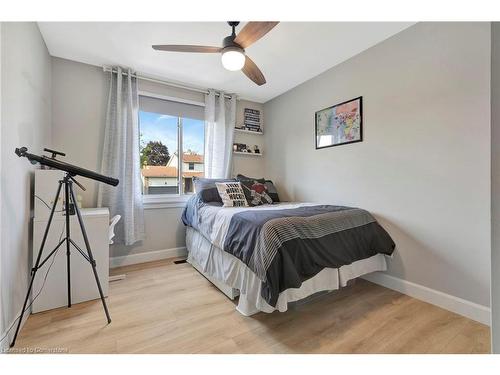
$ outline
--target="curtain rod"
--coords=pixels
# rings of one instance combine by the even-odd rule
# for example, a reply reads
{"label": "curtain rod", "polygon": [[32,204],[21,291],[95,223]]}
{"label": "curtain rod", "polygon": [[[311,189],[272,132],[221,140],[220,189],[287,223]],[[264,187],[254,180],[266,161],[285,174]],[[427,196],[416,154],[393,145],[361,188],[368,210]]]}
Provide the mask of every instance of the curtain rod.
{"label": "curtain rod", "polygon": [[[179,84],[170,82],[165,80],[158,79],[145,76],[135,73],[133,73],[132,76],[138,79],[151,82],[158,83],[164,85],[182,89],[190,91],[199,92],[199,93],[208,94],[209,92],[208,90],[189,86]],[[117,70],[109,67],[103,66],[103,72],[110,72],[117,73]],[[122,75],[126,76],[129,74],[126,72],[122,72]],[[231,98],[226,93],[225,98]],[[217,92],[215,96],[220,96]],[[239,99],[237,96],[237,100]]]}

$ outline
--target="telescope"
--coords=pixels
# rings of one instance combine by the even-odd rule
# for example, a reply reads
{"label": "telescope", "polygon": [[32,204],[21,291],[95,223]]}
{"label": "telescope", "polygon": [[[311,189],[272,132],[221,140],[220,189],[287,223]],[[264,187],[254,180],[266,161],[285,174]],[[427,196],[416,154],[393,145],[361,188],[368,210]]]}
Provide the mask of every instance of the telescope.
{"label": "telescope", "polygon": [[39,164],[47,166],[54,169],[65,171],[72,176],[77,176],[77,175],[88,178],[114,186],[116,186],[120,183],[118,179],[102,175],[92,171],[55,159],[56,155],[66,156],[61,152],[45,148],[44,150],[51,153],[53,157],[41,156],[29,153],[27,147],[15,148],[15,153],[20,157],[25,157],[33,164],[39,163]]}
{"label": "telescope", "polygon": [[[51,157],[37,155],[29,153],[27,147],[15,148],[15,153],[20,157],[25,157],[33,164],[40,164],[48,167],[66,172],[64,177],[60,180],[52,207],[35,263],[31,271],[31,275],[29,285],[13,339],[10,346],[14,346],[20,329],[24,314],[29,307],[27,305],[33,286],[33,282],[39,269],[55,254],[62,245],[66,245],[68,307],[72,307],[71,289],[70,262],[71,248],[75,248],[91,266],[95,278],[96,284],[104,310],[108,324],[111,323],[111,319],[104,296],[96,268],[96,263],[91,248],[81,213],[79,209],[73,188],[73,183],[75,183],[85,190],[73,177],[80,176],[88,178],[114,186],[118,186],[119,180],[114,178],[103,175],[56,159],[56,155],[65,156],[65,154],[61,152],[45,148],[44,151],[49,152]],[[42,258],[42,256],[56,208],[61,192],[64,194],[64,210],[66,234],[63,239],[62,233],[58,244],[50,253]],[[71,238],[70,231],[70,216],[76,214],[85,246],[85,251]]]}

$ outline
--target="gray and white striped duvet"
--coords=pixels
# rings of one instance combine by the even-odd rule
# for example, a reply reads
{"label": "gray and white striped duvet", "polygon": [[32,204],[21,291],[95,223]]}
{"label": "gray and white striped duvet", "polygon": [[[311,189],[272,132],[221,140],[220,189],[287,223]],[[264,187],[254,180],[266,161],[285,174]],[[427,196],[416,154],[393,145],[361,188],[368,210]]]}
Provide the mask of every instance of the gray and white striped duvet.
{"label": "gray and white striped duvet", "polygon": [[363,226],[376,220],[366,211],[354,208],[342,211],[329,212],[308,217],[284,217],[267,221],[262,227],[261,234],[258,239],[250,261],[251,267],[260,279],[266,281],[266,273],[276,254],[285,242],[298,238],[305,239],[317,239],[335,233],[356,227]]}
{"label": "gray and white striped duvet", "polygon": [[337,268],[379,253],[392,254],[395,245],[391,238],[370,213],[363,209],[306,203],[284,203],[254,207],[245,207],[223,208],[219,206],[203,203],[196,197],[192,197],[183,213],[184,223],[198,230],[213,244],[243,261],[259,278],[263,284],[261,295],[271,306],[275,305],[280,292],[289,288],[299,288],[302,282],[315,275],[326,267]]}

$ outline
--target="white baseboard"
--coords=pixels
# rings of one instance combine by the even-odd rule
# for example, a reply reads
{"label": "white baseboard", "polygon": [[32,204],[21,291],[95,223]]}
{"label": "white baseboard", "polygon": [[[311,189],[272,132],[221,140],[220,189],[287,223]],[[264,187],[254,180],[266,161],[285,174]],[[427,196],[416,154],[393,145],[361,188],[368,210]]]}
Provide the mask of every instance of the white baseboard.
{"label": "white baseboard", "polygon": [[363,276],[364,279],[423,301],[453,312],[484,324],[490,325],[490,308],[486,306],[480,305],[464,299],[441,292],[427,287],[380,272],[376,272]]}
{"label": "white baseboard", "polygon": [[129,265],[149,262],[159,260],[176,257],[187,256],[187,252],[186,247],[178,247],[174,248],[154,251],[145,252],[141,253],[115,257],[110,257],[110,268],[112,268]]}

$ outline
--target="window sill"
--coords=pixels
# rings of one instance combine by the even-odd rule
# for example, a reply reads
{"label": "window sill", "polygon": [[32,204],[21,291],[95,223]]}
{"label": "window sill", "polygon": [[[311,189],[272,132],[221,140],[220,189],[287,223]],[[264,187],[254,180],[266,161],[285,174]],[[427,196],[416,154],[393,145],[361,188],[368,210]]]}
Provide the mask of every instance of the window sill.
{"label": "window sill", "polygon": [[143,205],[144,209],[152,209],[175,208],[184,208],[191,195],[181,195],[169,196],[167,197],[163,195],[147,195],[143,197]]}

